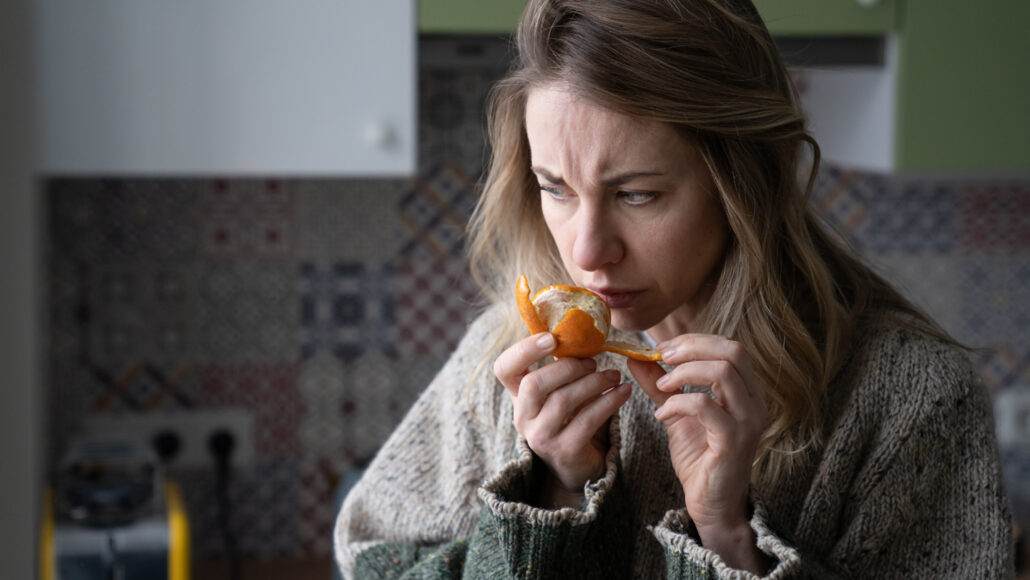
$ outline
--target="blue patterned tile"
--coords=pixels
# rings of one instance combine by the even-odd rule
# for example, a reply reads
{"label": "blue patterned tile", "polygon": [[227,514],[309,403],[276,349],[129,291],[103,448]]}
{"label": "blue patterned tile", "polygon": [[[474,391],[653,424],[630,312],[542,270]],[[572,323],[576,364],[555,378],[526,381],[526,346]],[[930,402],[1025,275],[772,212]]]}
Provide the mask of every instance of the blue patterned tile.
{"label": "blue patterned tile", "polygon": [[961,303],[959,307],[964,327],[968,333],[968,339],[974,347],[995,348],[1005,345],[1020,347],[1030,345],[1030,252],[1006,255],[980,255],[963,257],[961,261]]}
{"label": "blue patterned tile", "polygon": [[422,248],[428,249],[438,257],[457,255],[463,251],[465,226],[475,204],[475,180],[454,163],[443,163],[436,166],[423,177],[415,179],[409,192],[401,200],[398,206],[398,218],[408,235],[408,240],[401,249],[401,255],[406,256]]}
{"label": "blue patterned tile", "polygon": [[917,253],[922,252],[947,253],[955,249],[957,236],[956,221],[956,210],[957,192],[954,184],[929,181],[899,180],[896,186],[881,189],[869,198],[869,212],[866,229],[862,232],[863,246],[871,252],[900,252]]}
{"label": "blue patterned tile", "polygon": [[397,333],[394,306],[394,272],[392,266],[386,265],[375,267],[357,262],[343,262],[332,265],[328,270],[321,270],[312,263],[301,264],[300,292],[301,356],[307,358],[320,351],[328,351],[339,357],[356,357],[368,352],[396,353]]}

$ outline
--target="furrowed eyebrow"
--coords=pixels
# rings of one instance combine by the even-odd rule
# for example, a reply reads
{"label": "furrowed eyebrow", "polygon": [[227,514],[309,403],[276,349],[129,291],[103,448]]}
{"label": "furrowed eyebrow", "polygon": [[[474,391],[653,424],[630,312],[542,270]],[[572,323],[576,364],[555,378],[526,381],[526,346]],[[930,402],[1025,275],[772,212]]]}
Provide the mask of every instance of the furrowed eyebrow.
{"label": "furrowed eyebrow", "polygon": [[646,171],[634,171],[616,175],[602,180],[601,185],[605,187],[613,187],[621,185],[638,178],[645,177],[655,177],[664,175],[660,172]]}
{"label": "furrowed eyebrow", "polygon": [[544,178],[548,181],[557,185],[565,185],[564,181],[560,178],[556,177],[546,170],[539,167],[534,166],[530,168],[532,172]]}
{"label": "furrowed eyebrow", "polygon": [[[605,187],[613,187],[621,185],[638,178],[645,177],[656,177],[663,176],[663,173],[655,171],[634,171],[612,176],[601,181],[601,185]],[[530,169],[537,175],[557,185],[565,185],[564,180],[553,175],[545,169],[535,166]]]}

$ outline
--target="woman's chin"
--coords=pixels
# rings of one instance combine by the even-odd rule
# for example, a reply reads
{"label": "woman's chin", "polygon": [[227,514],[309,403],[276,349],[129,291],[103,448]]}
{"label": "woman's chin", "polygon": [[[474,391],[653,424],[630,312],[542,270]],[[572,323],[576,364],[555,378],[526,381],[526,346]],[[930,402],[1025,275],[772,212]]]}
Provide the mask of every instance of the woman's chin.
{"label": "woman's chin", "polygon": [[657,321],[652,321],[647,317],[635,312],[629,311],[622,309],[618,309],[611,312],[612,317],[611,322],[612,327],[628,332],[643,332],[657,324]]}

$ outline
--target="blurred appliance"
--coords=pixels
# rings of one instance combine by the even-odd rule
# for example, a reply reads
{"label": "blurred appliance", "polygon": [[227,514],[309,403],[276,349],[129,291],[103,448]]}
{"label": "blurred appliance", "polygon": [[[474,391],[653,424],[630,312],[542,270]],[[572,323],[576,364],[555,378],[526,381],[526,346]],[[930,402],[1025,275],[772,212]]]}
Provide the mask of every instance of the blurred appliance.
{"label": "blurred appliance", "polygon": [[188,523],[178,486],[165,479],[158,457],[147,445],[129,438],[76,439],[62,458],[52,486],[44,495],[44,512],[41,532],[39,569],[41,580],[189,580],[189,544]]}

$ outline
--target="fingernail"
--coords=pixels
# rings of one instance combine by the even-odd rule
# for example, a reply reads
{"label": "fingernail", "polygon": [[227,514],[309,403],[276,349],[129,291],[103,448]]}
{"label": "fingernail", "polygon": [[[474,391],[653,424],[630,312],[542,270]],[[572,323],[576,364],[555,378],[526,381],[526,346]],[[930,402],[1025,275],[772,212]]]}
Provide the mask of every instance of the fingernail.
{"label": "fingernail", "polygon": [[545,350],[549,350],[553,348],[555,344],[554,337],[550,333],[546,333],[538,338],[536,342],[538,347]]}
{"label": "fingernail", "polygon": [[668,360],[672,358],[676,355],[676,349],[673,347],[668,345],[664,348],[659,347],[655,349],[661,353],[663,360]]}
{"label": "fingernail", "polygon": [[583,368],[588,371],[593,371],[596,367],[596,360],[587,358],[582,360]]}
{"label": "fingernail", "polygon": [[660,388],[664,387],[669,381],[671,377],[667,374],[665,374],[656,381],[656,385]]}
{"label": "fingernail", "polygon": [[615,382],[621,379],[621,374],[619,371],[612,369],[605,371],[605,379],[609,382]]}
{"label": "fingernail", "polygon": [[659,420],[663,420],[664,412],[664,406],[659,406],[656,410],[654,414],[655,418]]}

